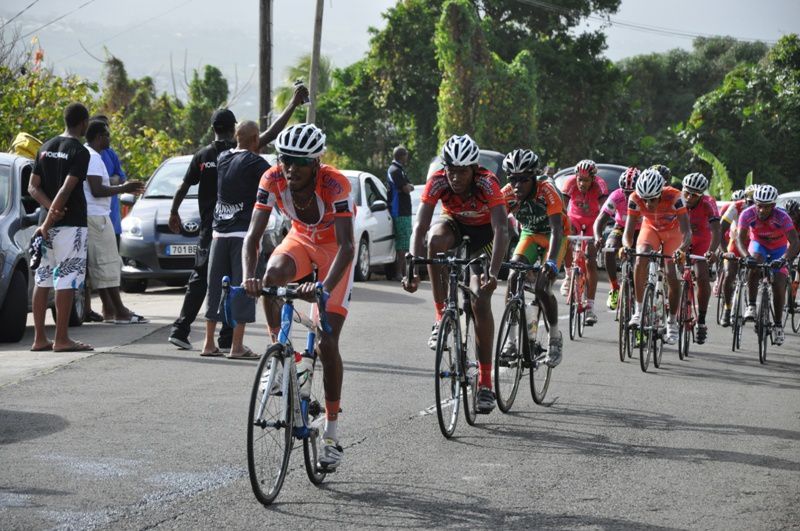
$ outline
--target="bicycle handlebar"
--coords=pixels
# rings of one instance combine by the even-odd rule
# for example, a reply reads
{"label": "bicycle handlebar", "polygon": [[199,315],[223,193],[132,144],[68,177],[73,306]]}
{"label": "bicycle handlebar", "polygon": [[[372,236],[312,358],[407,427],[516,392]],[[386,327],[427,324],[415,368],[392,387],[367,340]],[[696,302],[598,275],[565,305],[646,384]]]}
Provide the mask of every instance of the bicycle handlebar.
{"label": "bicycle handlebar", "polygon": [[595,239],[594,237],[590,236],[568,235],[567,238],[570,241],[594,241]]}
{"label": "bicycle handlebar", "polygon": [[511,269],[519,271],[532,271],[536,272],[542,269],[542,266],[539,264],[529,264],[522,262],[503,262],[501,266]]}
{"label": "bicycle handlebar", "polygon": [[[245,288],[238,286],[231,286],[230,277],[224,276],[222,280],[222,295],[218,309],[218,313],[223,317],[223,322],[234,328],[238,324],[232,315],[232,303],[233,297],[242,296],[246,296]],[[333,330],[327,318],[326,306],[330,295],[324,290],[321,282],[317,282],[315,288],[315,297],[319,312],[320,327],[326,333],[330,334]],[[261,295],[265,296],[280,297],[292,300],[302,297],[298,290],[299,285],[290,285],[284,286],[266,286],[262,288]]]}

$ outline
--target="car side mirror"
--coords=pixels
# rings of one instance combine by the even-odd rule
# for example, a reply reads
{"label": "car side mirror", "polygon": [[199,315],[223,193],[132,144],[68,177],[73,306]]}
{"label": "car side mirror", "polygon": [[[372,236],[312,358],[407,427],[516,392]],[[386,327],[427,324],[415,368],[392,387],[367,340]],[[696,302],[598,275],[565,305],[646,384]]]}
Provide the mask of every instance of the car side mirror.
{"label": "car side mirror", "polygon": [[371,204],[369,209],[373,212],[375,212],[384,211],[388,209],[388,206],[386,202],[381,200],[377,200]]}
{"label": "car side mirror", "polygon": [[132,207],[136,201],[136,195],[129,193],[119,194],[119,200],[121,204],[130,207]]}
{"label": "car side mirror", "polygon": [[29,214],[26,214],[21,217],[20,224],[22,229],[28,228],[32,226],[39,226],[39,219],[41,212],[41,206],[33,212]]}

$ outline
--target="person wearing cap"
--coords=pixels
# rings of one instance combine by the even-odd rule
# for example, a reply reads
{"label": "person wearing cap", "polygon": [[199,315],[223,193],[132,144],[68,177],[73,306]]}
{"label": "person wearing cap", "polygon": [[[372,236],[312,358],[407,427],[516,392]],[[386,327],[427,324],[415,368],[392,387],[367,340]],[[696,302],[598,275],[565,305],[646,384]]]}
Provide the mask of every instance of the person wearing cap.
{"label": "person wearing cap", "polygon": [[[218,187],[217,178],[217,158],[220,153],[235,147],[234,137],[236,122],[233,112],[228,109],[217,109],[211,117],[211,125],[214,132],[214,141],[196,152],[188,168],[181,185],[174,196],[169,219],[169,228],[174,233],[181,233],[182,227],[179,209],[191,186],[198,184],[198,201],[200,213],[200,239],[195,259],[194,270],[187,283],[187,288],[180,314],[173,324],[168,341],[180,349],[192,349],[189,339],[190,328],[198,313],[206,296],[207,290],[208,259],[212,236],[213,215],[217,200]],[[290,103],[274,123],[264,132],[260,134],[258,144],[259,150],[271,142],[286,125],[295,109],[308,97],[308,90],[301,85],[296,90]],[[229,349],[232,344],[232,329],[223,323],[218,342],[220,349]]]}

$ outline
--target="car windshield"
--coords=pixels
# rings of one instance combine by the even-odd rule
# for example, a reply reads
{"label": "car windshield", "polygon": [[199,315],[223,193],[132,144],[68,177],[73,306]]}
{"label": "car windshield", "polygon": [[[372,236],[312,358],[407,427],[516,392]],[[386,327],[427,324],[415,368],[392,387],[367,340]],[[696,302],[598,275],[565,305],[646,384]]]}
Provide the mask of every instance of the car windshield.
{"label": "car windshield", "polygon": [[361,193],[360,184],[360,178],[352,176],[348,176],[351,186],[351,194],[356,205],[360,205],[361,203],[360,197]]}
{"label": "car windshield", "polygon": [[10,177],[11,173],[11,168],[7,165],[0,165],[0,212],[4,212],[8,204],[9,198],[11,195],[11,181]]}
{"label": "car windshield", "polygon": [[[180,186],[190,162],[190,159],[169,160],[159,167],[149,183],[144,195],[145,198],[172,198]],[[199,185],[192,185],[187,194],[188,197],[197,196]]]}

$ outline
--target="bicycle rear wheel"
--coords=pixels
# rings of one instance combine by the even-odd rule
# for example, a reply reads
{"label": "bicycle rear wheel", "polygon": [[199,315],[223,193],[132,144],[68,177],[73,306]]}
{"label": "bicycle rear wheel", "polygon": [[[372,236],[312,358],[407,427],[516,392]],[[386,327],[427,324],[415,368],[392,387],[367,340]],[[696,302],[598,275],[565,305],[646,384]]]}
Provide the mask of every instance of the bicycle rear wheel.
{"label": "bicycle rear wheel", "polygon": [[578,281],[579,282],[578,289],[578,296],[576,299],[578,303],[577,324],[577,332],[579,337],[583,337],[585,329],[585,324],[586,308],[582,307],[584,300],[583,295],[586,288],[585,283],[586,283],[585,276],[582,274]]}
{"label": "bicycle rear wheel", "polygon": [[654,336],[653,331],[655,318],[653,301],[654,295],[654,286],[648,285],[645,290],[642,306],[642,316],[640,328],[642,335],[639,345],[639,353],[640,367],[642,372],[646,372],[649,366],[651,351],[651,341]]}
{"label": "bicycle rear wheel", "polygon": [[292,382],[288,382],[288,396],[284,397],[281,385],[284,371],[284,344],[273,344],[262,357],[258,367],[251,395],[248,416],[247,445],[248,469],[251,486],[258,501],[265,505],[271,504],[278,495],[285,479],[292,447],[292,434],[293,410],[292,405],[293,389]]}
{"label": "bicycle rear wheel", "polygon": [[499,327],[495,352],[494,366],[495,390],[498,408],[504,413],[508,413],[513,405],[518,389],[523,367],[523,350],[527,343],[527,329],[523,305],[519,299],[511,299],[505,309]]}
{"label": "bicycle rear wheel", "polygon": [[681,292],[679,304],[679,309],[678,324],[679,328],[678,349],[679,359],[684,361],[688,348],[689,334],[688,330],[689,324],[689,317],[690,313],[688,300],[689,290],[689,285],[687,281],[683,281],[681,287]]}
{"label": "bicycle rear wheel", "polygon": [[737,279],[737,284],[735,287],[733,297],[733,305],[731,317],[732,339],[732,344],[731,349],[734,353],[740,346],[742,333],[743,319],[742,308],[743,288]]}
{"label": "bicycle rear wheel", "polygon": [[719,274],[718,272],[717,280],[714,286],[714,291],[717,300],[716,311],[716,321],[717,325],[722,325],[722,317],[724,310],[724,286],[726,273],[721,266],[718,268]]}
{"label": "bicycle rear wheel", "polygon": [[457,422],[460,405],[460,390],[461,385],[458,373],[458,357],[460,338],[457,337],[458,333],[456,320],[452,312],[447,312],[443,315],[440,325],[436,351],[435,382],[435,391],[437,418],[441,432],[446,438],[450,438],[454,432]]}
{"label": "bicycle rear wheel", "polygon": [[[800,310],[797,299],[797,292],[795,288],[795,297],[790,297],[792,310],[791,319],[792,331],[797,334],[800,329],[800,315],[797,314]],[[792,285],[791,278],[787,279],[787,284]]]}
{"label": "bicycle rear wheel", "polygon": [[628,324],[630,317],[630,303],[628,289],[628,280],[624,278],[620,286],[617,312],[618,318],[618,352],[621,363],[625,361],[626,355],[630,356],[631,341]]}
{"label": "bicycle rear wheel", "polygon": [[318,467],[319,455],[319,448],[321,447],[326,415],[324,395],[324,375],[321,361],[317,355],[314,362],[312,381],[307,413],[307,423],[310,430],[309,436],[303,440],[303,450],[304,460],[307,476],[313,484],[318,485],[322,483],[327,473]]}
{"label": "bicycle rear wheel", "polygon": [[544,360],[547,356],[547,349],[543,346],[549,344],[549,324],[541,307],[536,307],[537,332],[535,340],[529,343],[531,364],[529,375],[532,398],[536,404],[542,404],[548,390],[551,376],[552,368],[546,364]]}
{"label": "bicycle rear wheel", "polygon": [[574,270],[570,280],[569,295],[569,336],[571,340],[574,340],[577,333],[579,315],[578,310],[578,303],[577,282],[576,278],[579,273]]}
{"label": "bicycle rear wheel", "polygon": [[474,319],[467,301],[462,329],[461,367],[459,373],[462,379],[461,390],[461,395],[463,399],[465,419],[469,425],[474,426],[476,422],[477,414],[478,366],[477,349],[474,330]]}

